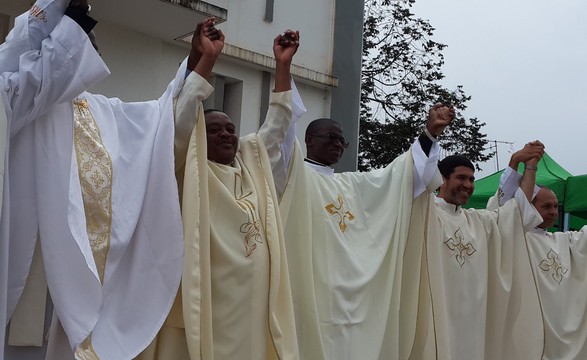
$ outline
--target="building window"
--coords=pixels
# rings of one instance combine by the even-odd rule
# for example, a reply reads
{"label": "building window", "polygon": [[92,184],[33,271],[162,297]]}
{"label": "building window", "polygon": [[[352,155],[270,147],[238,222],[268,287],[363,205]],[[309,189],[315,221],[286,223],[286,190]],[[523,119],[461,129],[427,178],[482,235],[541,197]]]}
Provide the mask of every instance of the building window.
{"label": "building window", "polygon": [[222,111],[228,115],[228,116],[235,125],[238,133],[240,132],[240,128],[242,111],[243,83],[241,80],[223,76],[221,75],[213,75],[209,81],[215,90],[212,96],[211,96],[203,102],[204,109],[214,109]]}

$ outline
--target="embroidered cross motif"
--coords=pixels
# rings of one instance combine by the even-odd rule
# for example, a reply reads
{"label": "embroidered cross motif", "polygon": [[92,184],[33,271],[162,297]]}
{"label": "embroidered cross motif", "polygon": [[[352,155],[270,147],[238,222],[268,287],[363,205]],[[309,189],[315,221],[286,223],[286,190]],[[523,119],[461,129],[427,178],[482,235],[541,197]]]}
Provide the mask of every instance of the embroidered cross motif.
{"label": "embroidered cross motif", "polygon": [[242,224],[239,231],[244,234],[245,255],[248,257],[253,253],[257,246],[257,243],[263,243],[262,230],[262,223],[257,217],[256,207],[250,199],[253,194],[252,191],[245,193],[242,178],[240,174],[235,174],[234,197],[239,207],[246,212],[248,218],[247,222]]}
{"label": "embroidered cross motif", "polygon": [[460,228],[454,233],[454,238],[450,238],[443,243],[452,251],[456,258],[456,260],[462,268],[465,263],[476,251],[475,247],[470,243],[464,243],[464,236]]}
{"label": "embroidered cross motif", "polygon": [[256,221],[245,223],[241,225],[240,232],[245,234],[245,243],[246,257],[249,257],[257,247],[257,243],[263,243],[261,235],[261,222],[257,220]]}
{"label": "embroidered cross motif", "polygon": [[343,209],[344,202],[342,197],[339,193],[338,198],[338,206],[332,203],[325,206],[326,211],[331,215],[335,215],[339,217],[339,226],[343,234],[346,230],[347,226],[347,222],[353,221],[355,217],[351,212]]}
{"label": "embroidered cross motif", "polygon": [[565,275],[568,271],[568,269],[564,267],[561,263],[559,256],[555,251],[551,249],[547,255],[547,259],[542,260],[538,266],[542,270],[546,272],[550,272],[553,279],[559,284],[560,284],[563,279],[563,275]]}

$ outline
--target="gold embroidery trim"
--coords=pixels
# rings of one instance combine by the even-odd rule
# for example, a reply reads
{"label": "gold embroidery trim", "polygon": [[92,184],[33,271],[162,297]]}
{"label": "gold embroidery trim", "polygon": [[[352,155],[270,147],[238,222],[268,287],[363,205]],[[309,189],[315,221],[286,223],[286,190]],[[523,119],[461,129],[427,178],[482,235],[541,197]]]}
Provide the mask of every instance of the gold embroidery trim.
{"label": "gold embroidery trim", "polygon": [[253,193],[251,192],[244,194],[243,184],[242,178],[240,174],[235,174],[235,183],[233,195],[238,205],[247,215],[248,221],[240,226],[240,232],[244,234],[245,256],[248,257],[252,254],[257,247],[257,243],[263,243],[262,230],[262,226],[261,222],[257,217],[256,206],[248,199]]}
{"label": "gold embroidery trim", "polygon": [[94,259],[99,275],[101,283],[103,284],[108,253],[110,248],[112,219],[112,182],[113,174],[112,161],[108,152],[103,144],[99,129],[90,111],[87,100],[75,99],[74,104],[74,144],[77,160],[86,220],[86,228]]}
{"label": "gold embroidery trim", "polygon": [[347,210],[343,208],[344,206],[344,201],[342,195],[338,194],[338,206],[333,203],[327,205],[325,208],[328,213],[332,215],[338,216],[339,227],[342,233],[346,232],[347,226],[347,221],[349,222],[353,221],[355,217],[352,212]]}
{"label": "gold embroidery trim", "polygon": [[91,337],[91,333],[79,346],[76,350],[75,355],[76,355],[76,359],[83,360],[100,360],[99,356],[96,354],[92,344]]}
{"label": "gold embroidery trim", "polygon": [[564,275],[568,272],[567,268],[563,266],[559,256],[554,250],[550,249],[547,255],[547,258],[542,260],[538,266],[542,270],[549,273],[555,281],[559,284],[563,281]]}
{"label": "gold embroidery trim", "polygon": [[445,241],[444,244],[453,252],[452,255],[455,255],[456,260],[461,267],[463,267],[465,263],[476,251],[475,247],[470,243],[464,243],[465,238],[460,228],[454,233],[454,236]]}

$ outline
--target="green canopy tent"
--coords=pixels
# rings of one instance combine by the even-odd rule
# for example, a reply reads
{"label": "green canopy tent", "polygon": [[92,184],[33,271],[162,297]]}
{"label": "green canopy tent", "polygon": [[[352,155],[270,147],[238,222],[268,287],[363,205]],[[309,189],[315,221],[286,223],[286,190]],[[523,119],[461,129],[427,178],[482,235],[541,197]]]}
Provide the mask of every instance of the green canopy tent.
{"label": "green canopy tent", "polygon": [[579,176],[574,176],[567,179],[567,183],[565,201],[565,211],[569,213],[574,216],[582,217],[587,219],[587,175],[581,175]]}
{"label": "green canopy tent", "polygon": [[[549,187],[556,195],[560,204],[564,206],[564,211],[571,214],[568,217],[568,224],[571,229],[577,229],[587,223],[587,200],[585,195],[581,196],[575,194],[584,194],[587,187],[587,175],[574,177],[566,170],[557,163],[546,152],[538,164],[538,169],[536,179],[538,185]],[[502,170],[483,178],[475,181],[475,189],[473,194],[466,206],[468,208],[476,208],[481,209],[485,208],[489,198],[495,194],[499,186],[499,181],[503,171]],[[523,164],[520,164],[518,171],[523,172]]]}

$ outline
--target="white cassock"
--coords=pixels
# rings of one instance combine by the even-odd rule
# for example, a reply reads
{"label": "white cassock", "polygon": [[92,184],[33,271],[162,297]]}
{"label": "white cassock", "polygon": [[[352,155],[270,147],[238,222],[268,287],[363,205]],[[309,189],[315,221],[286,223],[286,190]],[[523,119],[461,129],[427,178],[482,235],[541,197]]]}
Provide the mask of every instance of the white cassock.
{"label": "white cassock", "polygon": [[[283,160],[280,169],[291,167],[289,178],[275,174],[276,180],[287,179],[285,186],[275,186],[284,190],[280,205],[285,231],[287,253],[301,359],[396,359],[406,357],[411,349],[416,317],[412,304],[417,304],[418,280],[422,241],[414,259],[405,257],[413,198],[425,192],[427,184],[433,182],[439,149],[435,143],[428,158],[416,141],[411,150],[395,160],[385,168],[365,173],[354,172],[335,174],[328,168],[312,168],[304,163],[302,152],[297,141],[293,152],[282,146],[280,139],[284,139],[289,124],[266,124],[262,127],[283,128],[280,136],[273,137],[276,144],[267,144],[268,149],[282,147]],[[408,276],[414,286],[403,292]],[[291,164],[285,159],[292,152]],[[278,159],[272,159],[274,169]]]}
{"label": "white cassock", "polygon": [[[182,229],[173,158],[173,99],[181,88],[185,74],[184,66],[159,100],[141,103],[127,103],[83,92],[89,87],[107,76],[109,72],[82,29],[68,17],[46,11],[45,16],[57,16],[59,21],[44,21],[38,15],[28,21],[49,24],[48,35],[37,49],[21,55],[18,71],[2,73],[3,97],[7,109],[10,139],[9,174],[11,199],[20,199],[10,203],[10,280],[8,298],[9,313],[20,295],[29,266],[17,266],[16,262],[30,263],[38,233],[40,238],[47,279],[56,314],[68,339],[67,352],[53,352],[50,346],[48,358],[60,359],[79,358],[126,359],[134,357],[150,343],[163,323],[175,297],[181,276],[183,253]],[[22,250],[19,254],[12,251],[14,245]]]}
{"label": "white cassock", "polygon": [[430,204],[426,245],[427,268],[428,278],[424,277],[422,291],[431,294],[420,297],[419,326],[411,359],[539,359],[542,352],[542,341],[543,335],[539,304],[531,273],[530,263],[524,243],[519,236],[542,221],[521,190],[516,193],[516,200],[511,200],[503,207],[496,211],[463,209],[437,198]]}

